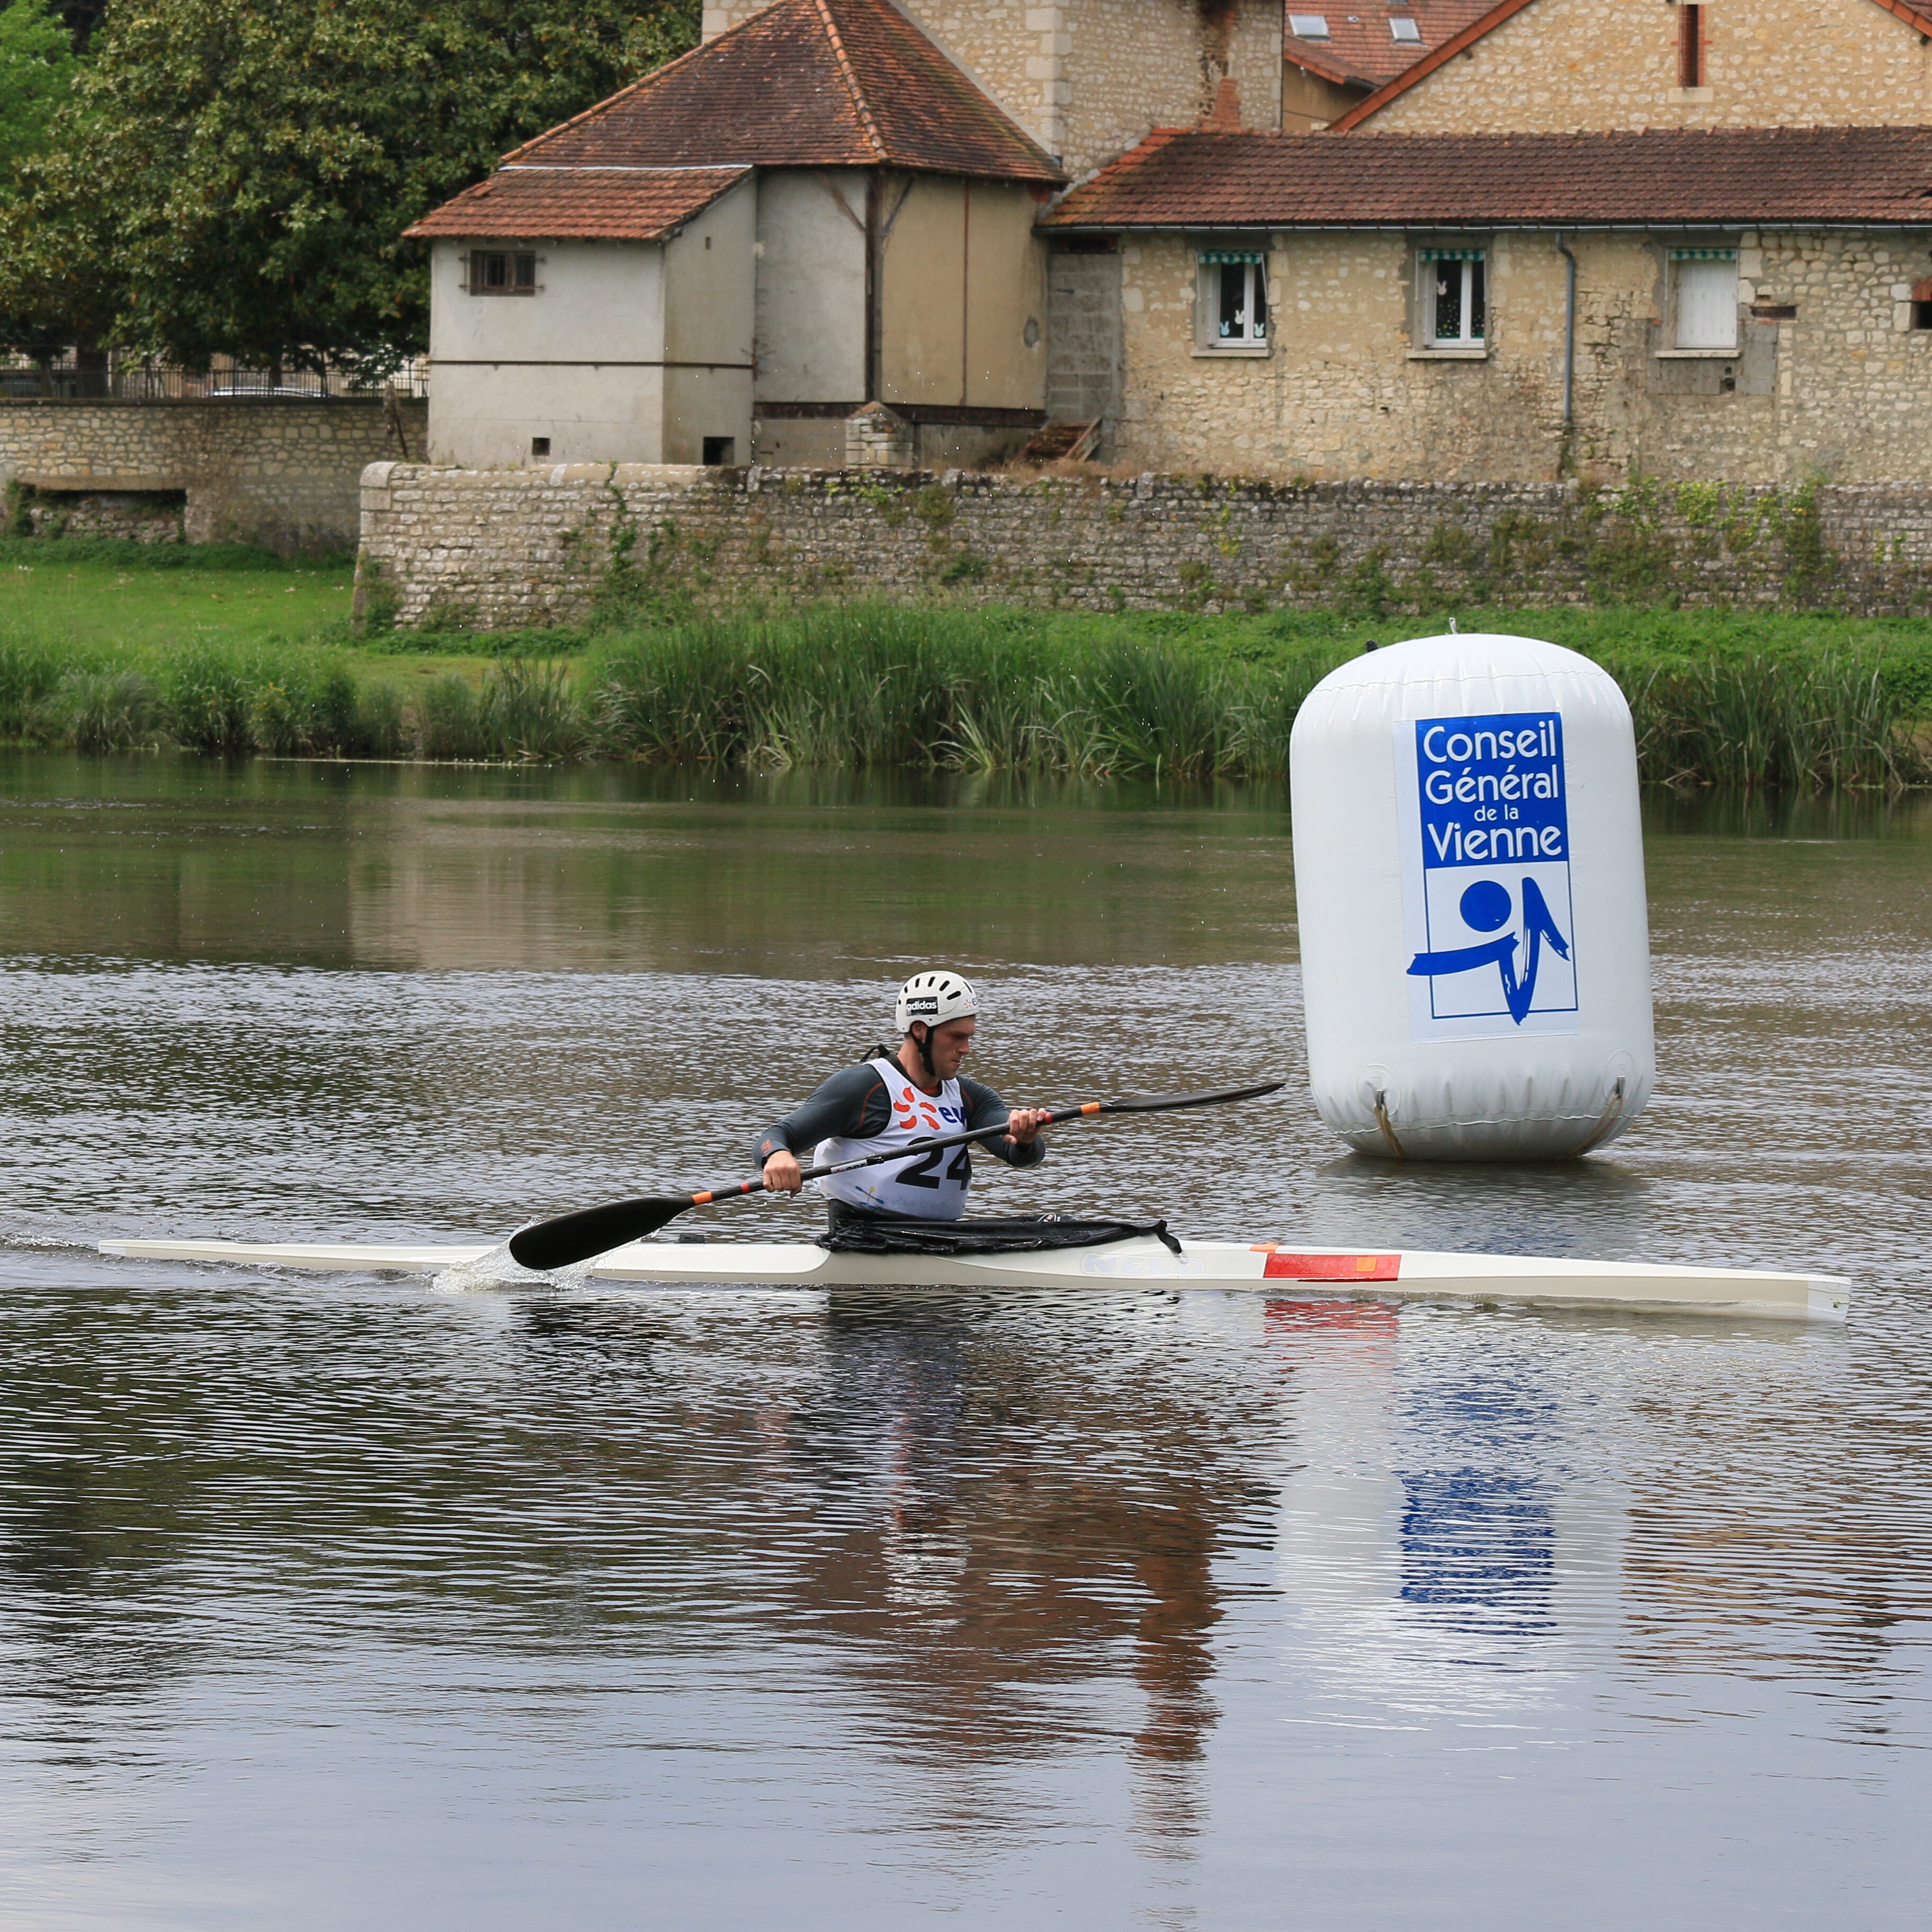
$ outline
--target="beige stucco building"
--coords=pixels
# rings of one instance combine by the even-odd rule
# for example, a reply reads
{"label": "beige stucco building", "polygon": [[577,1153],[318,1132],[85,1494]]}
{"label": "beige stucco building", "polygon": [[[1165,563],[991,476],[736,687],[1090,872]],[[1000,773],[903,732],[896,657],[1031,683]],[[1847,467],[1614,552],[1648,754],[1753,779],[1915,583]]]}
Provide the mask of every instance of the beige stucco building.
{"label": "beige stucco building", "polygon": [[[618,214],[598,206],[595,189],[564,200],[553,182],[500,176],[489,193],[433,221],[431,358],[435,372],[431,457],[483,467],[628,451],[628,460],[689,464],[735,460],[749,446],[752,405],[756,192],[749,169],[697,171],[662,184],[652,205],[631,192]],[[536,222],[551,232],[538,240],[528,233]]]}

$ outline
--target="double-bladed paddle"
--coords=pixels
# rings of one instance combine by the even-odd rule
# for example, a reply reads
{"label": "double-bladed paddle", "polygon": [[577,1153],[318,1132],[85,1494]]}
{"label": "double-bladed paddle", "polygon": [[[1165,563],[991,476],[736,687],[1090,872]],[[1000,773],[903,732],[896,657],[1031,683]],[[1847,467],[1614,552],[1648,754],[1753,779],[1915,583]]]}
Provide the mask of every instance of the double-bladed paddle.
{"label": "double-bladed paddle", "polygon": [[[531,1225],[515,1233],[509,1242],[510,1255],[521,1266],[542,1271],[566,1267],[653,1234],[689,1208],[722,1202],[766,1190],[762,1177],[677,1196],[635,1198],[599,1205]],[[1253,1100],[1274,1092],[1286,1083],[1280,1081],[1241,1088],[1174,1095],[1128,1096],[1042,1112],[1042,1127],[1103,1114],[1153,1112]],[[934,1150],[998,1138],[1007,1131],[1002,1126],[918,1139],[904,1148],[805,1168],[800,1178],[804,1180],[907,1158],[913,1153]]]}

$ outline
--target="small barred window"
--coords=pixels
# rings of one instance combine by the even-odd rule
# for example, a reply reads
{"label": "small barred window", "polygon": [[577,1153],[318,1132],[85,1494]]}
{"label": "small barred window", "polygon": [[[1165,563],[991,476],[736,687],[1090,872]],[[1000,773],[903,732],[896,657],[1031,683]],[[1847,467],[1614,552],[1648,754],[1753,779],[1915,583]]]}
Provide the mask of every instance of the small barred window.
{"label": "small barred window", "polygon": [[478,250],[469,256],[468,292],[474,295],[532,295],[537,292],[536,254]]}

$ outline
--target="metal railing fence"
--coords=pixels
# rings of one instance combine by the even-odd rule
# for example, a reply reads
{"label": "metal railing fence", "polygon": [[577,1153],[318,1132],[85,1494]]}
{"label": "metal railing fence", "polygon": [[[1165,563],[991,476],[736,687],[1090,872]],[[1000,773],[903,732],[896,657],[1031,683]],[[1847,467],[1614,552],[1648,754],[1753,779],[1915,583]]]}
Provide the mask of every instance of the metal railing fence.
{"label": "metal railing fence", "polygon": [[422,400],[428,394],[428,370],[421,362],[374,382],[361,380],[339,369],[251,368],[232,364],[198,371],[152,359],[70,352],[53,358],[16,356],[0,361],[0,400],[171,402],[200,400],[380,400],[391,394],[406,400]]}

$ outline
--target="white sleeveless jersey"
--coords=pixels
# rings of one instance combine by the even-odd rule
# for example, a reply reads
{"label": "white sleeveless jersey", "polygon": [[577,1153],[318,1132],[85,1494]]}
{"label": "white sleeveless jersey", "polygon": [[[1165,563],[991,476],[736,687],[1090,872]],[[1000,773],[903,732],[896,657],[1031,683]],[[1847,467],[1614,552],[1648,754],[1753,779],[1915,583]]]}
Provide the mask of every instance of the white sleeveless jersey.
{"label": "white sleeveless jersey", "polygon": [[[909,1154],[907,1159],[821,1178],[814,1184],[824,1195],[857,1208],[922,1219],[955,1219],[964,1214],[970,1171],[967,1146]],[[891,1122],[882,1134],[863,1138],[830,1138],[818,1144],[813,1158],[820,1164],[906,1148],[919,1139],[962,1131],[968,1125],[957,1079],[946,1080],[937,1095],[926,1094],[892,1061],[880,1058],[868,1063],[885,1081],[892,1110]]]}

